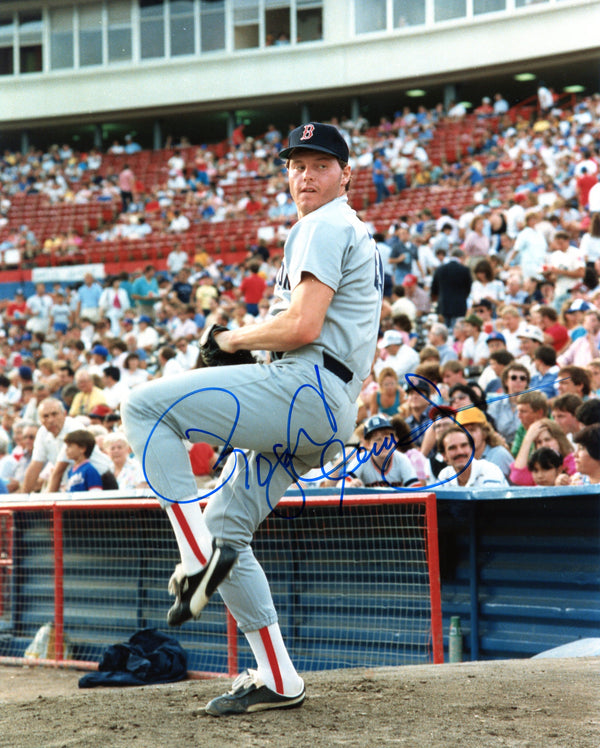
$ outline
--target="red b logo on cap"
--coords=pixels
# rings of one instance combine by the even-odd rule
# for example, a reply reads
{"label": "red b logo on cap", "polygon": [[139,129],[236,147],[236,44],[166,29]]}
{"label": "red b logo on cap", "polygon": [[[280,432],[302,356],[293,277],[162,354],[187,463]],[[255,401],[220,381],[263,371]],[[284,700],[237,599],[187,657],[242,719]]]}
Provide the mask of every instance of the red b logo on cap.
{"label": "red b logo on cap", "polygon": [[314,125],[310,124],[304,126],[303,134],[302,135],[300,139],[301,140],[306,140],[311,139],[314,133]]}

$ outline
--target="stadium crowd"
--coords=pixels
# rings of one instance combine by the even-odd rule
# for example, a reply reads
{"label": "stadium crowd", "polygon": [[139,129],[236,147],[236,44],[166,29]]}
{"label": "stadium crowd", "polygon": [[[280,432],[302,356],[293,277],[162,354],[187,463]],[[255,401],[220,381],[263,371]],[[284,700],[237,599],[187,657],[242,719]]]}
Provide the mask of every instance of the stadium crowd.
{"label": "stadium crowd", "polygon": [[[600,483],[600,96],[587,97],[574,107],[553,106],[532,116],[511,112],[500,94],[476,108],[472,122],[482,137],[464,141],[456,162],[434,162],[430,156],[439,123],[466,119],[461,107],[405,110],[371,127],[366,121],[334,121],[350,142],[353,171],[372,174],[375,207],[420,187],[471,188],[471,203],[457,210],[454,205],[399,214],[385,224],[368,206],[360,214],[370,225],[384,262],[385,284],[378,352],[362,391],[353,446],[362,445],[369,459],[351,462],[339,476],[333,471],[311,479],[329,485],[348,479],[351,485],[560,485]],[[136,239],[164,231],[174,236],[164,271],[151,265],[100,280],[89,273],[78,287],[40,284],[27,298],[21,288],[2,306],[0,348],[0,491],[74,490],[103,487],[130,490],[147,486],[141,466],[131,455],[120,427],[119,406],[128,390],[153,377],[168,377],[198,366],[198,337],[214,321],[232,328],[261,322],[268,314],[287,229],[295,219],[295,208],[286,189],[285,166],[275,157],[285,136],[271,125],[262,138],[250,138],[238,127],[224,153],[201,146],[187,162],[188,142],[178,143],[165,166],[168,178],[149,191],[124,162],[118,174],[103,172],[103,153],[77,154],[68,145],[24,154],[5,152],[0,163],[0,224],[4,224],[0,253],[19,248],[25,258],[51,251],[66,255],[84,239],[74,231],[62,236],[39,236],[27,225],[8,231],[11,203],[19,193],[45,194],[51,203],[102,201],[119,204],[115,223],[98,228],[92,239],[98,243],[118,235]],[[276,245],[250,241],[244,262],[229,267],[199,246],[186,251],[179,241],[195,222],[224,222],[242,215],[260,215],[276,226]],[[199,482],[214,479],[219,454],[203,443],[189,446],[192,465]],[[240,193],[225,189],[241,177],[253,177],[262,189]],[[111,156],[138,152],[131,140],[112,144]],[[512,175],[510,194],[498,189],[498,177]]]}

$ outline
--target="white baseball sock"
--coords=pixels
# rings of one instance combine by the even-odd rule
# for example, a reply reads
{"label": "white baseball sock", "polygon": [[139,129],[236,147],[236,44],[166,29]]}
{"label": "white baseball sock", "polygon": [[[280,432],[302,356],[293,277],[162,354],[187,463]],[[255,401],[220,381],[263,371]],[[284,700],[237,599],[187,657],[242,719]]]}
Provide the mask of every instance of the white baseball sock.
{"label": "white baseball sock", "polygon": [[258,665],[258,675],[267,687],[282,695],[289,696],[298,696],[303,689],[303,682],[292,663],[282,637],[278,622],[259,630],[245,633]]}
{"label": "white baseball sock", "polygon": [[187,503],[172,503],[167,507],[166,512],[173,528],[180,553],[183,570],[188,577],[202,570],[207,563],[212,553],[212,537],[206,526],[198,500]]}

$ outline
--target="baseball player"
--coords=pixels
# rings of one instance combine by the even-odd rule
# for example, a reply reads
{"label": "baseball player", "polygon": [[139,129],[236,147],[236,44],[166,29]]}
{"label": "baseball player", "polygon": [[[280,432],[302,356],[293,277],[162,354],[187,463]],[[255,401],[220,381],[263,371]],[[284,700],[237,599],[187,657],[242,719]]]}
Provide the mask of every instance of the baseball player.
{"label": "baseball player", "polygon": [[[348,204],[346,193],[351,178],[348,145],[334,126],[311,122],[290,132],[289,146],[280,153],[287,166],[290,191],[300,217],[287,238],[270,317],[263,323],[212,335],[223,358],[236,364],[236,355],[254,350],[271,351],[271,362],[202,368],[142,385],[132,390],[122,410],[126,436],[143,465],[149,483],[167,510],[182,556],[168,586],[176,601],[166,617],[172,626],[198,618],[216,587],[249,643],[258,666],[239,675],[228,693],[211,700],[205,711],[214,716],[299,706],[305,698],[304,682],[295,669],[283,641],[267,579],[250,546],[253,533],[297,477],[322,464],[346,442],[355,427],[357,398],[374,356],[380,314],[383,277],[380,256],[366,228]],[[203,514],[199,506],[197,490],[184,442],[185,438],[233,449]]]}

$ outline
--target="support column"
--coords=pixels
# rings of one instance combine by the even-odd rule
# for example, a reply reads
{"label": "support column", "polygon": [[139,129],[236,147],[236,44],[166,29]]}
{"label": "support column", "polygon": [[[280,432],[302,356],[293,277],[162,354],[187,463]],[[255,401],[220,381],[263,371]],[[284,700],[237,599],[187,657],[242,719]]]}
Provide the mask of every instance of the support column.
{"label": "support column", "polygon": [[162,128],[160,120],[155,120],[153,124],[153,150],[159,150],[163,147]]}
{"label": "support column", "polygon": [[93,144],[95,149],[102,150],[103,145],[102,130],[102,125],[96,124],[94,127]]}
{"label": "support column", "polygon": [[452,101],[457,102],[457,93],[456,88],[454,84],[447,84],[444,86],[443,99],[444,107],[447,111]]}

